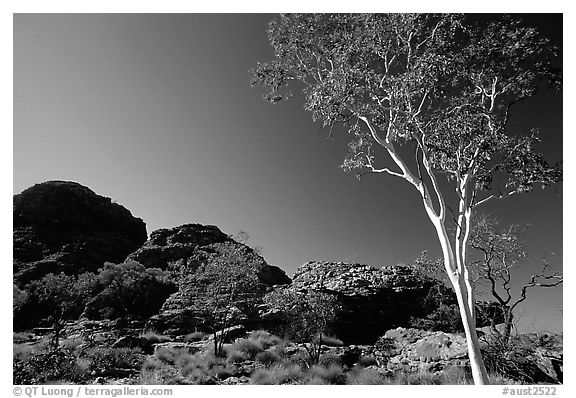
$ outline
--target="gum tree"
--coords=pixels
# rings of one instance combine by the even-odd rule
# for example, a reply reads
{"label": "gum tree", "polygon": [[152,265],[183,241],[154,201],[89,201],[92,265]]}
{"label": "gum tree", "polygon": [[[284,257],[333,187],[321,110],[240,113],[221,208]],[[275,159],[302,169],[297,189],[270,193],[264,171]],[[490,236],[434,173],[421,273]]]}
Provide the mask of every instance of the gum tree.
{"label": "gum tree", "polygon": [[[507,130],[511,106],[534,95],[542,81],[547,80],[558,85],[559,81],[550,64],[555,50],[537,32],[508,17],[500,17],[484,24],[474,24],[462,15],[398,14],[353,14],[347,15],[306,14],[302,15],[282,15],[270,22],[268,33],[274,56],[271,61],[259,63],[253,72],[253,84],[260,84],[270,89],[265,98],[274,103],[291,96],[290,88],[303,89],[305,109],[312,112],[313,118],[331,129],[338,124],[346,126],[350,139],[349,150],[342,166],[344,170],[367,174],[386,175],[406,180],[421,197],[426,215],[434,227],[443,253],[444,268],[456,293],[468,343],[468,350],[475,384],[487,384],[487,374],[482,360],[475,327],[475,303],[473,287],[466,265],[466,251],[473,212],[484,203],[531,190],[534,186],[545,187],[561,179],[560,168],[548,164],[535,150],[538,137],[536,130],[521,136]],[[448,224],[454,220],[456,226],[454,235],[449,233]]]}

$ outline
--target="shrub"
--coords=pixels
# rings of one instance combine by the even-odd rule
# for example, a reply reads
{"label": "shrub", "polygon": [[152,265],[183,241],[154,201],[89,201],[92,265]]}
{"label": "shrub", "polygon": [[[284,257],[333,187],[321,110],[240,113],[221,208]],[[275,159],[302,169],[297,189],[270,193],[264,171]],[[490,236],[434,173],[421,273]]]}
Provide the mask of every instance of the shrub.
{"label": "shrub", "polygon": [[249,355],[246,353],[242,351],[232,349],[227,352],[227,358],[229,362],[234,363],[240,363],[245,361],[249,359]]}
{"label": "shrub", "polygon": [[305,375],[300,366],[293,364],[289,364],[285,366],[278,364],[266,369],[259,369],[254,372],[251,379],[252,384],[272,384],[276,385],[281,384],[298,384],[303,380]]}
{"label": "shrub", "polygon": [[414,373],[400,373],[396,375],[393,381],[393,384],[410,385],[437,385],[442,384],[441,376],[428,372],[416,372]]}
{"label": "shrub", "polygon": [[50,352],[37,353],[27,352],[27,355],[14,355],[13,360],[13,384],[47,384],[53,381],[64,381],[70,383],[79,383],[84,381],[88,378],[86,364],[82,362],[77,364],[77,358],[68,351],[64,350],[48,351]]}
{"label": "shrub", "polygon": [[441,331],[449,333],[458,333],[463,331],[463,327],[460,318],[459,308],[457,304],[448,304],[440,303],[437,308],[434,309],[423,318],[413,317],[410,320],[410,327],[431,331]]}
{"label": "shrub", "polygon": [[14,309],[14,329],[19,330],[33,327],[39,324],[50,325],[56,323],[61,324],[64,320],[77,319],[82,312],[91,294],[93,287],[93,274],[88,273],[77,276],[67,275],[63,273],[57,274],[50,273],[37,280],[31,281],[22,290],[15,288],[14,293],[18,300],[17,305]]}
{"label": "shrub", "polygon": [[169,364],[175,364],[177,356],[179,355],[180,351],[178,350],[165,347],[160,347],[155,351],[154,355],[156,358],[162,362]]}
{"label": "shrub", "polygon": [[94,295],[86,305],[84,314],[92,319],[101,319],[105,318],[112,319],[129,316],[145,318],[157,313],[160,308],[170,294],[176,291],[176,286],[172,281],[168,272],[155,268],[147,268],[136,262],[129,262],[120,264],[105,263],[96,276],[96,285]]}
{"label": "shrub", "polygon": [[199,331],[195,331],[185,336],[184,339],[185,342],[194,342],[201,341],[206,339],[208,335],[205,333]]}
{"label": "shrub", "polygon": [[234,342],[232,346],[232,350],[240,351],[248,355],[250,359],[254,358],[257,354],[263,351],[264,349],[262,345],[259,340],[254,340],[251,338],[242,338],[244,339],[239,339]]}
{"label": "shrub", "polygon": [[80,338],[66,338],[61,341],[60,346],[60,347],[73,353],[78,354],[78,352],[81,346],[85,343],[84,339]]}
{"label": "shrub", "polygon": [[303,384],[310,385],[324,385],[331,384],[324,379],[320,377],[316,376],[309,378],[304,381]]}
{"label": "shrub", "polygon": [[139,337],[144,339],[148,341],[148,343],[153,344],[168,342],[172,340],[171,337],[160,334],[153,330],[152,330],[141,333]]}
{"label": "shrub", "polygon": [[289,335],[296,341],[305,343],[305,347],[309,354],[309,364],[317,364],[320,358],[323,342],[321,338],[328,330],[331,323],[334,319],[339,306],[335,296],[324,292],[312,291],[305,293],[294,291],[287,289],[280,289],[273,292],[265,297],[267,306],[274,308],[281,308],[284,314],[287,328],[284,332]]}
{"label": "shrub", "polygon": [[452,366],[443,370],[440,376],[441,384],[450,385],[464,385],[473,384],[470,372],[464,368],[460,366]]}
{"label": "shrub", "polygon": [[390,384],[388,380],[376,370],[368,368],[361,367],[357,367],[348,373],[346,379],[346,384],[357,385],[375,385]]}
{"label": "shrub", "polygon": [[251,339],[257,341],[261,344],[263,349],[267,349],[273,346],[275,346],[281,343],[282,339],[264,330],[258,330],[250,332],[249,337]]}
{"label": "shrub", "polygon": [[339,355],[328,353],[322,356],[320,360],[319,364],[325,367],[327,367],[331,365],[336,365],[340,366],[342,365],[342,361]]}
{"label": "shrub", "polygon": [[308,373],[313,377],[319,378],[323,380],[328,384],[344,384],[346,379],[342,367],[335,364],[331,364],[327,366],[321,365],[315,365],[311,368]]}
{"label": "shrub", "polygon": [[260,363],[268,367],[269,366],[274,364],[279,363],[282,361],[282,357],[278,354],[277,350],[267,350],[257,354],[255,360]]}
{"label": "shrub", "polygon": [[81,357],[88,359],[91,363],[90,370],[104,372],[110,369],[118,368],[129,369],[139,369],[143,363],[144,357],[141,348],[122,348],[100,347],[93,347],[84,351],[83,355]]}
{"label": "shrub", "polygon": [[184,378],[177,369],[153,357],[143,363],[138,380],[138,384],[186,384]]}

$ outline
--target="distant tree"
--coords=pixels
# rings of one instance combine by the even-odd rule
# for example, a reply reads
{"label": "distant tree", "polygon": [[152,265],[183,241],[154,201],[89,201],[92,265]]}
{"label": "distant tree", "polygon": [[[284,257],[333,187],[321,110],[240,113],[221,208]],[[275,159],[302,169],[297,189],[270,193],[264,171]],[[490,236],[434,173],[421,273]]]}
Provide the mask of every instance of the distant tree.
{"label": "distant tree", "polygon": [[119,264],[105,263],[95,276],[95,282],[90,299],[86,304],[84,314],[90,318],[101,319],[113,319],[125,317],[145,318],[157,313],[168,296],[177,290],[176,284],[172,280],[168,272],[155,268],[147,268],[136,262],[128,262]]}
{"label": "distant tree", "polygon": [[259,282],[257,274],[258,259],[245,248],[233,244],[223,243],[214,248],[214,254],[189,277],[186,282],[192,284],[196,290],[192,304],[202,312],[202,316],[211,332],[214,340],[214,354],[219,356],[223,355],[223,345],[226,337],[223,331],[237,322],[244,321],[247,315],[256,310],[256,306],[263,294],[263,285]]}
{"label": "distant tree", "polygon": [[249,243],[250,237],[248,233],[242,230],[239,230],[236,234],[232,234],[228,236],[237,242],[245,245],[252,248],[256,254],[261,255],[262,255],[263,250],[262,246],[256,245],[258,246],[251,246]]}
{"label": "distant tree", "polygon": [[92,281],[89,274],[84,274],[78,277],[62,273],[58,274],[49,273],[40,279],[28,283],[23,290],[26,296],[25,301],[21,302],[19,308],[14,314],[16,327],[21,326],[37,326],[37,322],[51,325],[53,329],[53,334],[51,346],[54,350],[58,348],[59,338],[65,321],[78,318],[90,296],[90,291],[92,287]]}
{"label": "distant tree", "polygon": [[[466,265],[471,216],[480,205],[498,198],[506,198],[560,181],[562,173],[558,166],[551,166],[534,148],[539,140],[535,130],[526,136],[511,134],[507,129],[513,105],[534,95],[543,80],[559,86],[559,75],[550,65],[556,54],[556,49],[533,28],[523,26],[517,18],[496,16],[486,23],[475,23],[460,15],[438,14],[303,14],[299,15],[281,15],[270,23],[268,33],[274,52],[273,61],[259,63],[254,72],[253,84],[262,84],[270,89],[265,98],[273,103],[292,96],[288,88],[295,81],[303,88],[306,110],[331,130],[339,123],[347,126],[351,141],[342,169],[364,175],[389,175],[403,179],[413,186],[420,196],[427,216],[434,227],[443,253],[444,267],[456,294],[468,344],[468,351],[475,383],[485,385],[488,381],[475,328],[475,301],[473,288]],[[452,219],[448,213],[451,200],[455,202],[456,233],[451,237],[447,228]],[[381,165],[386,157],[393,166]],[[439,179],[447,176],[447,184]]]}
{"label": "distant tree", "polygon": [[287,331],[294,340],[304,342],[308,353],[311,365],[319,363],[323,342],[323,337],[328,331],[329,324],[334,320],[338,306],[334,295],[319,291],[309,291],[303,292],[286,289],[279,289],[266,296],[267,304],[273,308],[281,309],[284,314],[287,327]]}
{"label": "distant tree", "polygon": [[[512,271],[526,262],[528,255],[520,238],[522,227],[518,225],[511,225],[504,229],[498,230],[498,221],[494,218],[482,215],[478,219],[471,231],[470,246],[480,256],[475,260],[470,262],[470,267],[476,284],[482,283],[486,286],[489,293],[499,304],[504,315],[504,328],[501,334],[494,327],[492,331],[497,332],[503,344],[507,345],[509,341],[514,319],[514,313],[520,303],[526,301],[528,290],[536,287],[541,288],[549,288],[556,287],[563,283],[563,274],[554,270],[544,257],[540,271],[531,275],[528,280],[520,284],[519,293],[514,294],[512,284]],[[518,286],[517,280],[514,285]]]}

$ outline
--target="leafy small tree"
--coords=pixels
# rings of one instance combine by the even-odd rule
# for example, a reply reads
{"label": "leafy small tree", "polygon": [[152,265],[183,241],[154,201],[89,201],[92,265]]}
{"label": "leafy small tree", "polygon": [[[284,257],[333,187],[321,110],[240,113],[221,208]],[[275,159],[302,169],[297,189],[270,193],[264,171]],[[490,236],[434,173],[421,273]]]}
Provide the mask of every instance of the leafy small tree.
{"label": "leafy small tree", "polygon": [[169,273],[157,268],[147,268],[136,262],[129,262],[120,264],[106,263],[94,277],[95,279],[93,290],[84,312],[87,317],[97,319],[113,319],[123,317],[145,318],[157,313],[170,294],[176,291],[176,285],[171,279]]}
{"label": "leafy small tree", "polygon": [[[462,15],[434,14],[292,14],[279,16],[270,23],[268,33],[275,57],[270,61],[257,64],[252,84],[260,84],[270,89],[265,98],[274,103],[290,97],[290,87],[304,88],[305,109],[312,112],[313,118],[331,129],[339,124],[346,126],[351,140],[342,168],[363,175],[387,175],[402,179],[414,187],[421,198],[427,217],[435,229],[443,254],[444,268],[456,294],[468,344],[468,352],[475,384],[488,384],[475,326],[475,302],[474,291],[467,267],[467,250],[473,212],[488,201],[509,197],[560,181],[562,173],[559,167],[550,165],[535,149],[539,139],[535,130],[526,135],[512,134],[507,127],[514,105],[533,96],[545,80],[559,87],[559,75],[550,64],[557,54],[555,48],[533,28],[524,26],[518,19],[506,16],[496,16],[482,25]],[[449,234],[451,202],[456,226],[455,234]]]}
{"label": "leafy small tree", "polygon": [[252,246],[249,244],[250,236],[246,231],[240,230],[235,234],[232,234],[228,236],[237,242],[248,246],[252,248],[256,254],[261,255],[262,255],[263,250],[262,246],[258,245]]}
{"label": "leafy small tree", "polygon": [[265,288],[258,278],[258,268],[263,266],[260,258],[250,250],[244,247],[228,243],[223,243],[212,246],[213,253],[196,271],[193,275],[189,276],[185,283],[194,287],[195,293],[190,298],[192,306],[200,311],[202,318],[213,335],[215,356],[223,356],[223,345],[226,337],[224,330],[235,323],[244,321],[251,313],[256,311],[256,307],[264,292]]}
{"label": "leafy small tree", "polygon": [[284,315],[288,333],[294,340],[304,342],[308,353],[311,364],[319,364],[323,342],[323,336],[328,332],[330,324],[334,319],[338,308],[337,301],[333,294],[319,291],[297,291],[289,289],[279,289],[266,296],[267,303],[270,307],[281,309]]}
{"label": "leafy small tree", "polygon": [[65,321],[78,318],[90,296],[93,283],[92,274],[83,274],[78,277],[62,273],[58,274],[49,273],[40,279],[30,282],[24,287],[25,297],[14,314],[15,327],[28,327],[43,323],[53,326],[52,349],[57,349],[61,332]]}

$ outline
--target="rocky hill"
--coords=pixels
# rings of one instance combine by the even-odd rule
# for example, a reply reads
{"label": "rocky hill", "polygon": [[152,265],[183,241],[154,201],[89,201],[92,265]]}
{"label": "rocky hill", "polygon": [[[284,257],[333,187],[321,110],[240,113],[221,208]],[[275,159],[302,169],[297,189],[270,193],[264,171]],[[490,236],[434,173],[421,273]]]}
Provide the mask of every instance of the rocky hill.
{"label": "rocky hill", "polygon": [[109,198],[98,195],[88,188],[77,183],[66,181],[48,181],[31,187],[13,197],[13,271],[15,280],[19,283],[25,283],[49,273],[57,273],[78,274],[85,271],[95,271],[106,262],[118,263],[124,261],[127,255],[139,248],[146,241],[147,235],[145,223],[139,218],[133,217],[130,211]]}

